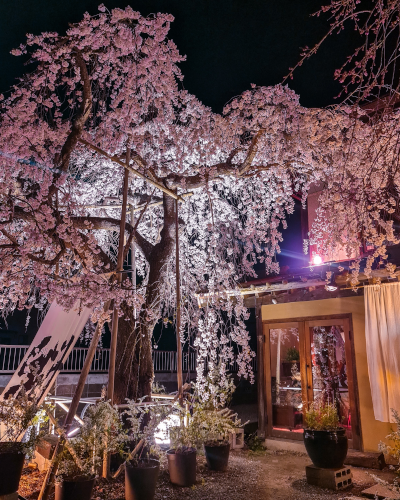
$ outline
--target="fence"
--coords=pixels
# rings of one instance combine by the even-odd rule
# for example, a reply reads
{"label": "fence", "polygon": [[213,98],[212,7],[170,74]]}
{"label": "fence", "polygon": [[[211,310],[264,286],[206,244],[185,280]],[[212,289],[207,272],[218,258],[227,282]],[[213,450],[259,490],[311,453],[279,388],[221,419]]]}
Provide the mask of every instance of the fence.
{"label": "fence", "polygon": [[[6,374],[15,372],[29,347],[25,345],[0,345],[0,374]],[[163,351],[153,350],[153,358],[154,370],[156,373],[177,372],[177,353],[174,351]],[[80,373],[87,355],[88,348],[74,348],[60,372],[73,373]],[[91,373],[104,373],[108,372],[110,349],[99,348],[96,352],[91,368]],[[196,356],[196,352],[184,352],[182,362],[184,372],[195,372],[197,364]],[[238,366],[236,362],[230,368],[230,372],[234,373],[238,373]],[[252,363],[254,372],[256,370],[256,359],[254,358]]]}

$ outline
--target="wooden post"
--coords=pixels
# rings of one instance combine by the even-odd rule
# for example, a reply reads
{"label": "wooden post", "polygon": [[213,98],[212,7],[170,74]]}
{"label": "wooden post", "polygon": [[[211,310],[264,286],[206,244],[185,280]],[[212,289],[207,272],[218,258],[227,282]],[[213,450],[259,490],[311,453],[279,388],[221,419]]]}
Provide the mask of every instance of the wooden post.
{"label": "wooden post", "polygon": [[[63,426],[65,436],[67,435],[76,413],[91,366],[98,344],[101,334],[103,323],[99,322],[97,325],[95,332],[88,350],[87,354],[71,404]],[[47,500],[49,496],[51,487],[53,484],[58,467],[62,452],[64,447],[65,437],[61,437],[55,449],[52,462],[48,470],[39,495],[38,500]],[[107,301],[104,306],[104,314],[108,311],[110,305],[110,301]]]}
{"label": "wooden post", "polygon": [[[117,280],[119,284],[122,282],[123,260],[124,248],[124,240],[127,205],[127,200],[129,180],[129,171],[125,169],[124,174],[123,195],[123,199],[121,215],[119,241],[117,263]],[[113,312],[111,341],[110,352],[110,357],[108,377],[107,397],[113,405],[114,393],[115,369],[116,363],[116,352],[118,332],[118,311],[116,307],[114,307]],[[130,159],[130,148],[127,146],[126,155],[126,164],[129,165]]]}
{"label": "wooden post", "polygon": [[255,300],[256,327],[257,339],[257,382],[258,404],[258,435],[263,438],[265,437],[265,429],[266,425],[265,418],[265,406],[266,402],[265,399],[264,376],[264,338],[261,311],[261,306],[256,298]]}
{"label": "wooden post", "polygon": [[182,348],[180,336],[181,318],[181,305],[180,282],[179,259],[179,236],[178,213],[178,198],[175,201],[175,218],[176,240],[176,309],[176,329],[177,351],[177,372],[178,394],[180,403],[182,403],[183,397],[183,384],[182,361]]}
{"label": "wooden post", "polygon": [[[135,243],[132,239],[131,248],[131,271],[132,281],[134,292],[136,292],[136,268],[135,247]],[[133,228],[134,226],[134,209],[133,205],[130,205],[130,222],[132,226]],[[137,311],[135,306],[134,311],[134,317],[135,323],[136,325],[136,321]]]}

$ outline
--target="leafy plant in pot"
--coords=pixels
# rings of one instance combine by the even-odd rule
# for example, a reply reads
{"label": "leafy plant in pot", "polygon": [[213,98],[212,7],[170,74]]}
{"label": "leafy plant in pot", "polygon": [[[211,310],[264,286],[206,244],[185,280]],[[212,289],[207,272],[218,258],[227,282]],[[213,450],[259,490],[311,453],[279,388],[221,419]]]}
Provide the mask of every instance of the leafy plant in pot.
{"label": "leafy plant in pot", "polygon": [[347,455],[348,443],[345,429],[340,426],[336,405],[329,403],[322,403],[318,405],[312,404],[308,410],[306,410],[305,418],[304,441],[307,453],[316,467],[323,468],[341,468]]}
{"label": "leafy plant in pot", "polygon": [[90,500],[91,498],[96,476],[101,469],[103,458],[107,453],[122,453],[124,445],[127,440],[127,436],[123,429],[121,417],[117,409],[106,401],[101,401],[88,408],[83,423],[77,436],[68,440],[68,447],[63,451],[57,473],[55,488],[55,500]]}
{"label": "leafy plant in pot", "polygon": [[125,496],[126,500],[154,500],[155,492],[160,467],[159,458],[161,454],[161,450],[156,444],[154,438],[157,428],[162,421],[168,418],[172,410],[172,404],[160,403],[154,403],[151,407],[129,400],[127,401],[128,407],[123,414],[128,426],[128,434],[130,442],[134,445],[133,451],[127,455],[125,463]]}
{"label": "leafy plant in pot", "polygon": [[220,409],[211,407],[207,405],[198,404],[194,406],[193,415],[190,424],[198,432],[200,440],[204,445],[205,454],[208,466],[210,470],[221,471],[226,471],[228,464],[230,448],[229,435],[235,432],[235,429],[242,426],[240,419],[237,418],[237,414],[232,412],[229,408],[224,408]]}
{"label": "leafy plant in pot", "polygon": [[[170,480],[173,484],[184,487],[193,486],[196,482],[196,467],[197,447],[200,441],[198,429],[193,425],[191,425],[192,421],[190,417],[190,413],[181,409],[182,414],[181,417],[181,426],[170,427],[169,431],[172,448],[167,451],[167,455]],[[183,425],[185,420],[189,425]]]}
{"label": "leafy plant in pot", "polygon": [[35,447],[41,438],[41,433],[36,432],[36,426],[42,417],[42,411],[43,407],[33,398],[28,398],[22,386],[17,396],[10,396],[6,399],[0,400],[0,469],[2,477],[8,479],[5,481],[0,481],[0,497],[14,493],[18,490],[19,483],[24,463],[25,457],[32,457]]}

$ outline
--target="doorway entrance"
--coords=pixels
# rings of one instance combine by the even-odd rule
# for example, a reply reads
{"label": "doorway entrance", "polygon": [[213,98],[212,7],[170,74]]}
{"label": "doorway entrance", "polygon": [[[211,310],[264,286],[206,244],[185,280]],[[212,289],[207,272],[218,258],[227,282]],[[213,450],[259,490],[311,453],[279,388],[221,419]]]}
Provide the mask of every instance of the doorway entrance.
{"label": "doorway entrance", "polygon": [[263,328],[264,339],[265,387],[267,422],[267,435],[273,437],[303,440],[304,411],[313,402],[317,404],[329,402],[335,403],[341,424],[346,430],[350,448],[360,449],[360,436],[358,422],[358,408],[356,396],[356,383],[353,359],[353,348],[349,317],[325,317],[264,323]]}

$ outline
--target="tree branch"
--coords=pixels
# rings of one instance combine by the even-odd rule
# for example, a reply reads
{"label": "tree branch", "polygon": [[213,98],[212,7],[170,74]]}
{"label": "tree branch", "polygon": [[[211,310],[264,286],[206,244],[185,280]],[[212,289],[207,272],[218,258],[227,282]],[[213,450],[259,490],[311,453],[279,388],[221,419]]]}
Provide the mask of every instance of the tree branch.
{"label": "tree branch", "polygon": [[[88,229],[88,225],[84,221],[91,223],[91,228],[99,230],[103,229],[108,230],[113,230],[119,227],[120,223],[120,220],[109,217],[101,218],[103,217],[85,217],[71,217],[74,227],[80,229]],[[154,246],[149,242],[138,232],[135,229],[130,223],[126,222],[125,229],[129,234],[134,233],[135,240],[142,252],[147,258],[150,254]]]}
{"label": "tree branch", "polygon": [[258,148],[258,142],[260,138],[264,133],[266,129],[260,129],[257,133],[253,138],[247,154],[246,158],[243,163],[239,170],[239,175],[241,175],[245,173],[251,166],[251,164],[257,152]]}

